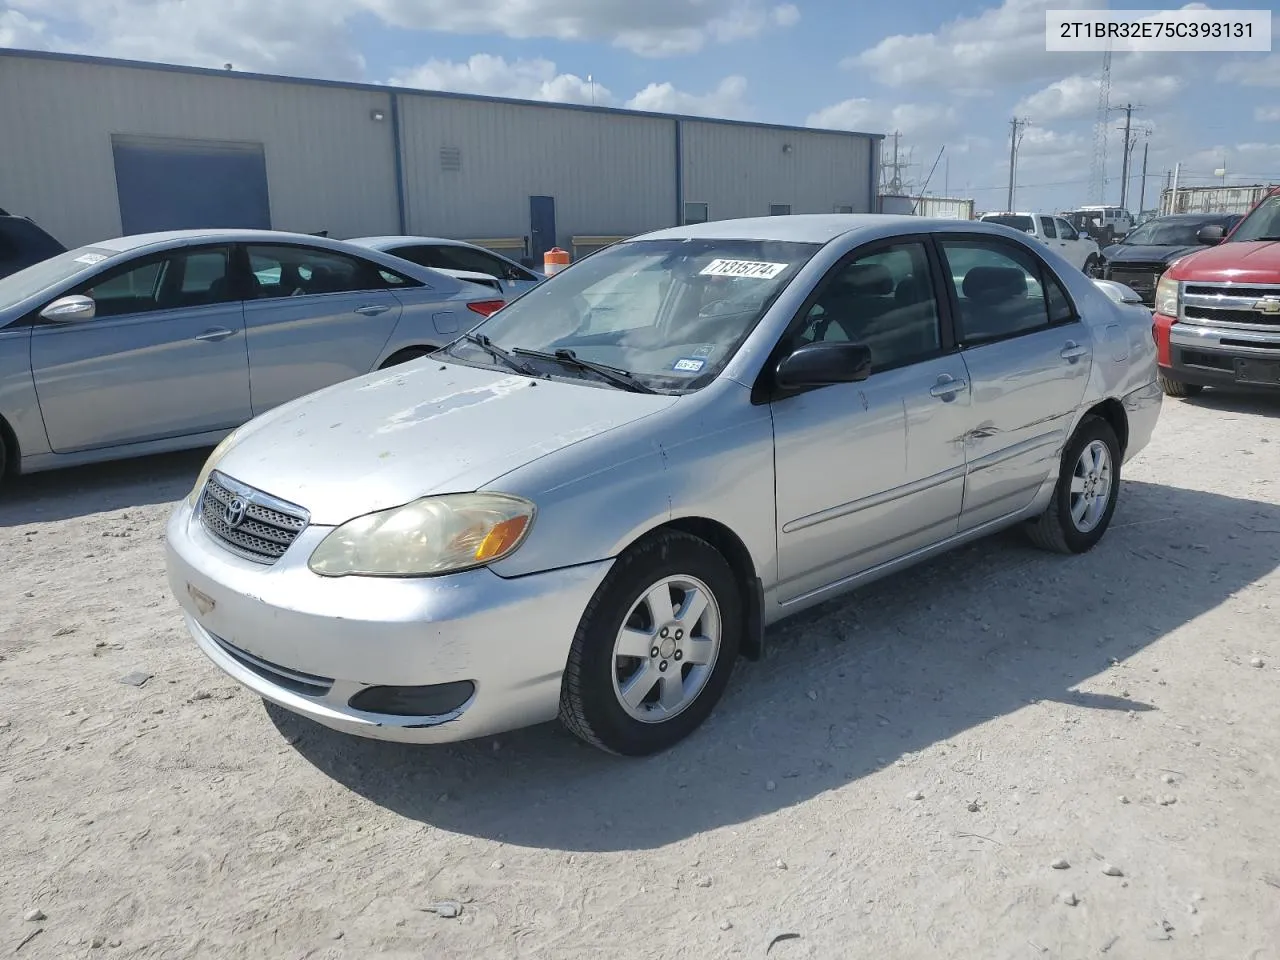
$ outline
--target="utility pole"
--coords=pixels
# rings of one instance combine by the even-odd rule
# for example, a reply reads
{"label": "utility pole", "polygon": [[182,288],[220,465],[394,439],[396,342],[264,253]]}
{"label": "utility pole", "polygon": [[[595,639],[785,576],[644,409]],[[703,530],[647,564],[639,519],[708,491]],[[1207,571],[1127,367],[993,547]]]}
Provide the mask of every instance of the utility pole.
{"label": "utility pole", "polygon": [[1126,204],[1127,202],[1132,149],[1136,142],[1131,138],[1132,116],[1135,109],[1142,109],[1138,106],[1130,103],[1116,109],[1125,111],[1125,122],[1123,128],[1124,138],[1121,191],[1119,207],[1127,210]]}
{"label": "utility pole", "polygon": [[1012,212],[1014,208],[1017,154],[1021,139],[1026,126],[1030,122],[1027,118],[1015,118],[1010,119],[1011,132],[1008,189],[1006,211]]}
{"label": "utility pole", "polygon": [[1138,214],[1140,217],[1145,207],[1145,192],[1147,177],[1148,160],[1149,140],[1144,140],[1143,160],[1140,193],[1140,204]]}
{"label": "utility pole", "polygon": [[[888,195],[903,195],[905,189],[901,173],[902,169],[909,163],[901,160],[899,152],[901,136],[900,131],[896,131],[891,135],[892,143],[892,160],[882,164],[882,181],[884,185],[884,192]],[[888,171],[888,177],[883,176]]]}

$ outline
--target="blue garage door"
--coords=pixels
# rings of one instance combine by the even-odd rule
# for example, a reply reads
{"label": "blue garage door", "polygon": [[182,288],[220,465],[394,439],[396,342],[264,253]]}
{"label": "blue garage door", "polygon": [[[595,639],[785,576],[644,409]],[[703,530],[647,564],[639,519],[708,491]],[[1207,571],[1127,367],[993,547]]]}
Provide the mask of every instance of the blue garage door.
{"label": "blue garage door", "polygon": [[112,141],[123,234],[127,235],[167,230],[214,228],[271,228],[264,150],[260,143],[248,143],[113,136]]}

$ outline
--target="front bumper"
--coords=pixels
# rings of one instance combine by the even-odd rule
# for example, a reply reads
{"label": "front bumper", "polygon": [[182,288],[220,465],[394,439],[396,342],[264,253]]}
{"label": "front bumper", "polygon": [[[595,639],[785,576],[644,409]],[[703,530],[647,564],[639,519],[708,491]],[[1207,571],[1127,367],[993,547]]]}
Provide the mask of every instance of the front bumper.
{"label": "front bumper", "polygon": [[[1280,327],[1273,331],[1226,328],[1204,323],[1172,322],[1166,316],[1155,315],[1157,338],[1163,338],[1160,361],[1161,373],[1176,381],[1201,386],[1267,388],[1280,389]],[[1276,380],[1269,380],[1255,372],[1259,363],[1264,365],[1275,364]]]}
{"label": "front bumper", "polygon": [[[486,568],[436,578],[322,578],[310,572],[306,560],[331,527],[309,527],[279,560],[270,567],[233,555],[209,537],[185,500],[171,517],[167,530],[168,584],[182,608],[187,626],[200,649],[224,672],[265,699],[334,729],[370,738],[421,743],[454,742],[551,720],[557,715],[561,680],[569,647],[585,607],[611,567],[611,560],[505,580]],[[412,717],[362,711],[349,706],[352,696],[374,686],[428,686],[461,681],[475,684],[471,698],[444,714]]]}

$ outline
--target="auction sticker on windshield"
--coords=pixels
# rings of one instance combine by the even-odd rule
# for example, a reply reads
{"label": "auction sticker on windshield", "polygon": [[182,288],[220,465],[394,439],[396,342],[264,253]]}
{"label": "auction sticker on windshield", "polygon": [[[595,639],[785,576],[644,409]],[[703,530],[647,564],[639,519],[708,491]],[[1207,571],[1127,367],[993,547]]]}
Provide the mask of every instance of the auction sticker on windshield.
{"label": "auction sticker on windshield", "polygon": [[741,277],[759,279],[772,279],[787,268],[788,264],[726,259],[715,259],[700,271],[701,275],[716,276]]}

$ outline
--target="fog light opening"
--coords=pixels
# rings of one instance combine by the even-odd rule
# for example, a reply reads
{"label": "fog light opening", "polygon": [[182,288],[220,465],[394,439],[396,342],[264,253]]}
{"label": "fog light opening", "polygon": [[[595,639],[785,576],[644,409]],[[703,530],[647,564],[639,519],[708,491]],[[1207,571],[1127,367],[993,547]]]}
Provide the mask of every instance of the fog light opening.
{"label": "fog light opening", "polygon": [[349,699],[348,704],[351,708],[364,712],[404,717],[435,717],[447,715],[456,711],[471,699],[476,688],[472,681],[457,681],[443,684],[420,686],[373,686],[360,691]]}

